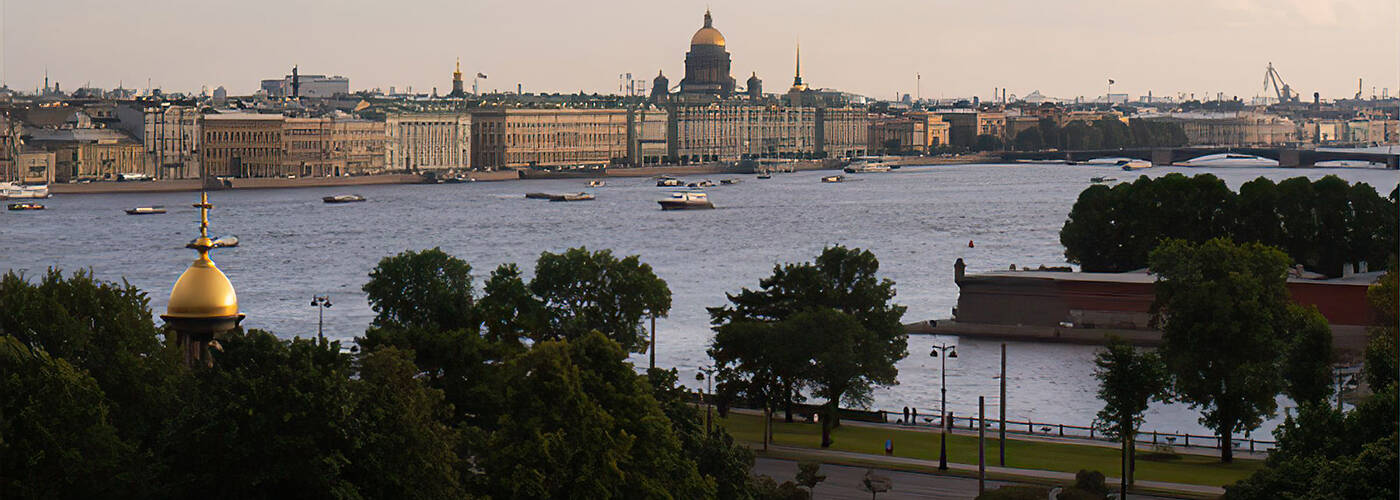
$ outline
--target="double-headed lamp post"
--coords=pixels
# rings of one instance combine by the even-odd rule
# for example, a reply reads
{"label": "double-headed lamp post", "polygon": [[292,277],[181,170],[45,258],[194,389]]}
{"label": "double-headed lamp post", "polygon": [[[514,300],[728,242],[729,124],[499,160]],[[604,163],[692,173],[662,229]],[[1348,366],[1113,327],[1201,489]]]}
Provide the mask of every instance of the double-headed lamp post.
{"label": "double-headed lamp post", "polygon": [[313,296],[310,306],[318,308],[318,337],[323,336],[323,314],[325,309],[333,307],[328,295],[322,295],[318,296]]}
{"label": "double-headed lamp post", "polygon": [[[936,344],[932,348],[929,356],[940,358],[941,365],[940,374],[941,409],[940,420],[941,424],[939,470],[944,471],[948,470],[947,463],[946,435],[949,428],[946,407],[946,359],[958,357],[954,345],[944,344]],[[941,357],[940,352],[944,353]]]}
{"label": "double-headed lamp post", "polygon": [[[712,393],[714,368],[699,367],[697,373],[696,380],[706,383],[708,388],[705,392]],[[702,393],[702,402],[706,407],[706,426],[707,436],[711,431],[711,402],[706,393]]]}

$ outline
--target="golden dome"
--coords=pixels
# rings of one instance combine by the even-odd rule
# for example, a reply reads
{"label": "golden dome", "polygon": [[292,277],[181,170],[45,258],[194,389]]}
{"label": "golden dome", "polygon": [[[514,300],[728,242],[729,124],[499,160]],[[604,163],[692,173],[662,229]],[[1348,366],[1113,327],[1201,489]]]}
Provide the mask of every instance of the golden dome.
{"label": "golden dome", "polygon": [[708,45],[724,47],[726,43],[723,35],[716,29],[712,27],[712,19],[709,11],[707,9],[704,19],[704,26],[693,35],[691,41],[691,46],[704,45]]}
{"label": "golden dome", "polygon": [[206,251],[202,253],[178,279],[171,293],[165,316],[176,318],[222,318],[238,315],[238,305],[235,289],[224,273],[209,259]]}
{"label": "golden dome", "polygon": [[209,251],[215,248],[214,242],[208,237],[208,212],[213,206],[207,202],[207,194],[201,192],[201,202],[193,206],[201,209],[200,237],[187,246],[198,251],[198,256],[177,281],[171,293],[164,318],[197,319],[209,319],[234,317],[239,315],[236,293],[230,281],[209,257]]}

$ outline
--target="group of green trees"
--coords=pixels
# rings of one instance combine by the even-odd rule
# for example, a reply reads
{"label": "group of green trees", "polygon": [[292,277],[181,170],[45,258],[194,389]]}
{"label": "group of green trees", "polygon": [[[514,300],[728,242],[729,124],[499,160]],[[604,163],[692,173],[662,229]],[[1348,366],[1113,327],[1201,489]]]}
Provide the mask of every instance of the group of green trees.
{"label": "group of green trees", "polygon": [[[1200,422],[1217,433],[1222,462],[1232,461],[1233,435],[1252,431],[1277,411],[1277,395],[1284,394],[1299,405],[1300,411],[1277,430],[1278,450],[1269,459],[1269,467],[1232,489],[1232,498],[1379,498],[1395,496],[1396,436],[1395,380],[1397,374],[1395,332],[1396,291],[1394,271],[1388,272],[1369,294],[1389,327],[1373,330],[1365,372],[1375,395],[1347,414],[1328,406],[1332,390],[1332,337],[1329,323],[1314,307],[1293,304],[1285,284],[1290,260],[1281,250],[1255,242],[1239,244],[1222,237],[1200,243],[1169,239],[1150,254],[1150,270],[1157,274],[1155,320],[1162,331],[1162,347],[1156,352],[1140,351],[1116,339],[1096,356],[1096,377],[1100,380],[1099,397],[1105,402],[1095,426],[1123,442],[1124,476],[1131,485],[1135,438],[1144,412],[1152,401],[1180,401],[1201,412]],[[1377,481],[1344,494],[1327,491],[1346,473],[1362,474]],[[1370,453],[1369,458],[1387,460],[1382,464],[1356,462],[1357,455]]]}
{"label": "group of green trees", "polygon": [[894,364],[906,356],[907,336],[899,320],[906,309],[891,302],[895,294],[893,281],[877,277],[879,262],[871,252],[839,246],[827,247],[813,262],[776,265],[771,276],[760,280],[758,288],[727,295],[730,304],[709,309],[715,336],[708,354],[714,359],[721,398],[741,397],[759,404],[767,411],[783,408],[787,422],[792,422],[793,403],[804,400],[804,391],[825,400],[820,411],[823,448],[832,445],[831,431],[839,422],[839,405],[868,406],[874,386],[895,384],[898,372]]}
{"label": "group of green trees", "polygon": [[1073,120],[1062,127],[1052,118],[1042,118],[1037,126],[1020,131],[1011,141],[1015,149],[1023,151],[1034,151],[1046,149],[1079,150],[1114,149],[1134,147],[1178,147],[1187,145],[1188,138],[1179,123],[1134,119],[1125,124],[1122,120],[1110,117],[1102,117],[1092,122]]}
{"label": "group of green trees", "polygon": [[1332,406],[1323,401],[1305,401],[1275,432],[1277,445],[1266,460],[1264,468],[1239,483],[1226,487],[1226,499],[1255,500],[1283,498],[1314,499],[1395,498],[1400,489],[1395,471],[1400,460],[1400,413],[1397,409],[1397,383],[1400,379],[1397,352],[1397,299],[1400,295],[1394,263],[1389,270],[1368,291],[1368,298],[1379,314],[1381,326],[1370,329],[1363,370],[1364,380],[1372,393],[1358,401],[1352,409],[1344,410]]}
{"label": "group of green trees", "polygon": [[145,293],[129,285],[102,282],[81,271],[66,278],[54,270],[35,282],[10,272],[0,280],[0,490],[5,497],[200,498],[773,498],[796,489],[751,476],[752,454],[719,429],[708,431],[671,369],[638,374],[625,358],[646,348],[642,317],[668,313],[671,292],[639,259],[580,249],[540,256],[535,277],[526,282],[514,264],[497,267],[476,294],[469,264],[435,249],[383,258],[364,287],[377,317],[351,348],[323,338],[283,340],[266,331],[229,331],[212,346],[213,367],[187,368],[166,333],[154,324]]}
{"label": "group of green trees", "polygon": [[1373,268],[1381,268],[1397,244],[1397,191],[1384,198],[1366,183],[1351,184],[1331,174],[1314,181],[1299,176],[1276,183],[1262,177],[1243,184],[1237,194],[1216,176],[1205,174],[1188,177],[1173,173],[1155,179],[1143,176],[1130,183],[1090,186],[1079,195],[1059,235],[1068,260],[1091,272],[1123,272],[1147,267],[1149,253],[1165,239],[1181,239],[1198,243],[1221,236],[1240,242],[1256,242],[1284,249],[1291,262],[1329,276],[1342,276],[1344,265],[1365,260]]}

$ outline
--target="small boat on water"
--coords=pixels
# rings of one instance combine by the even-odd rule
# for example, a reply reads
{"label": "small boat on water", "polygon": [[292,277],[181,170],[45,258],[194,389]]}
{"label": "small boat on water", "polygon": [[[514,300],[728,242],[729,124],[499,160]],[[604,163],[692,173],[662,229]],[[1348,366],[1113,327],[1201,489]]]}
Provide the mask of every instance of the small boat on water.
{"label": "small boat on water", "polygon": [[7,208],[11,211],[22,211],[45,210],[45,206],[41,204],[33,202],[22,202],[20,203],[10,203]]}
{"label": "small boat on water", "polygon": [[[237,236],[228,236],[226,237],[215,237],[211,239],[215,248],[228,248],[237,247],[239,244],[239,240]],[[191,240],[187,247],[193,248],[193,246],[198,239],[194,240]]]}
{"label": "small boat on water", "polygon": [[595,196],[593,194],[582,192],[577,193],[569,193],[554,195],[549,198],[550,201],[559,202],[582,201],[587,201],[594,200]]}
{"label": "small boat on water", "polygon": [[851,163],[842,170],[847,173],[880,173],[889,172],[892,168],[890,164],[878,161],[859,161]]}
{"label": "small boat on water", "polygon": [[11,182],[0,182],[0,199],[41,199],[50,197],[49,188],[47,184],[39,185],[28,185]]}
{"label": "small boat on water", "polygon": [[593,179],[588,182],[588,187],[605,187],[605,181],[600,179]]}
{"label": "small boat on water", "polygon": [[1117,178],[1107,177],[1091,177],[1091,182],[1096,184],[1100,183],[1117,181]]}
{"label": "small boat on water", "polygon": [[551,199],[554,195],[549,193],[535,192],[527,193],[525,195],[525,199]]}
{"label": "small boat on water", "polygon": [[364,196],[351,194],[352,195],[341,195],[327,196],[323,197],[323,203],[333,204],[359,202],[363,202],[367,200],[363,197]]}
{"label": "small boat on water", "polygon": [[821,178],[821,182],[826,183],[837,183],[844,182],[848,179],[843,175],[833,175],[831,176],[826,176]]}
{"label": "small boat on water", "polygon": [[702,181],[694,182],[688,184],[687,187],[692,188],[699,188],[712,187],[716,185],[713,181],[707,180]]}
{"label": "small boat on water", "polygon": [[720,182],[721,185],[732,185],[741,183],[742,181],[741,179],[733,178],[728,178],[726,179],[722,179]]}
{"label": "small boat on water", "polygon": [[761,174],[757,175],[757,179],[763,180],[772,178],[771,174],[765,172]]}
{"label": "small boat on water", "polygon": [[673,192],[670,198],[657,201],[663,210],[713,209],[714,205],[710,201],[705,193],[701,192]]}
{"label": "small boat on water", "polygon": [[165,214],[168,211],[162,206],[159,205],[155,206],[145,206],[126,209],[125,212],[129,215]]}
{"label": "small boat on water", "polygon": [[657,187],[679,187],[684,186],[684,182],[676,178],[668,177],[661,177],[657,179]]}
{"label": "small boat on water", "polygon": [[1130,160],[1120,160],[1114,164],[1120,166],[1123,171],[1130,171],[1151,168],[1153,163],[1144,160],[1136,159],[1132,159]]}

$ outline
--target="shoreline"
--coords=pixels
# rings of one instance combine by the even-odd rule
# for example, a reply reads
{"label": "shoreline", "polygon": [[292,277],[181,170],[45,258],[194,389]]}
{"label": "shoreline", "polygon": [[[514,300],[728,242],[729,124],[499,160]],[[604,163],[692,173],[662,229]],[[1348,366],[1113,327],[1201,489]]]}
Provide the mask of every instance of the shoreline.
{"label": "shoreline", "polygon": [[[218,187],[213,190],[271,189],[406,184],[425,184],[425,177],[420,174],[386,174],[380,175],[304,178],[230,178],[231,187]],[[103,181],[83,184],[57,183],[49,185],[51,194],[100,194],[190,192],[200,190],[200,179],[182,179],[128,182]],[[727,164],[706,164],[615,168],[607,171],[601,178],[621,178],[650,177],[664,175],[684,176],[705,175],[751,175],[753,172],[741,172]],[[952,165],[994,163],[1000,161],[995,155],[981,153],[949,157],[900,157],[887,161],[901,166]],[[470,178],[477,182],[496,182],[556,178],[575,178],[567,174],[556,176],[541,174],[527,179],[521,178],[517,170],[471,171]],[[839,170],[841,165],[820,160],[808,160],[783,165],[795,171]]]}

